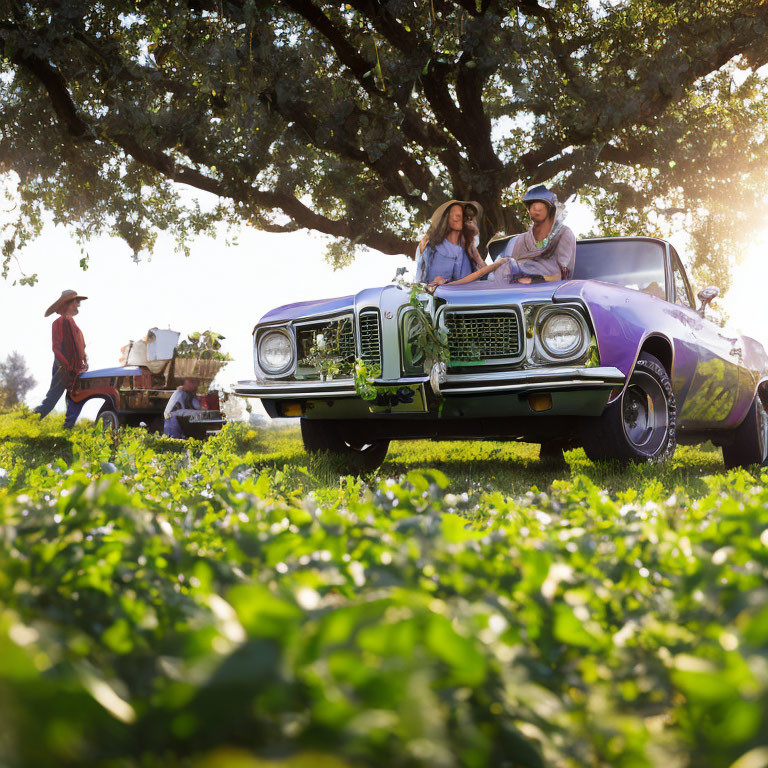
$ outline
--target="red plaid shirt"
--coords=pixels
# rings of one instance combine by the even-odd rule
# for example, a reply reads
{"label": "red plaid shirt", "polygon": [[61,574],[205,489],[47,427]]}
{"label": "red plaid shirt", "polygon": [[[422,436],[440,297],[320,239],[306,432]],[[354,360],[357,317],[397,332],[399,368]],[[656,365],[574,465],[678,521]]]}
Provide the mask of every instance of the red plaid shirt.
{"label": "red plaid shirt", "polygon": [[76,373],[87,370],[87,358],[85,352],[85,346],[83,334],[71,316],[61,316],[52,323],[52,346],[55,358],[66,369]]}

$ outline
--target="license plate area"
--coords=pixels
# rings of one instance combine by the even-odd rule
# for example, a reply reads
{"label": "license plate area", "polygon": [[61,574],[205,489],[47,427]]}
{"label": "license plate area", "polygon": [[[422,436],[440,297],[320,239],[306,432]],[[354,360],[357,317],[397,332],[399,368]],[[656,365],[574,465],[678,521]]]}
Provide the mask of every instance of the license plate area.
{"label": "license plate area", "polygon": [[424,383],[402,384],[392,386],[386,386],[376,385],[376,397],[373,401],[369,401],[369,410],[373,413],[422,413],[428,411],[428,406]]}

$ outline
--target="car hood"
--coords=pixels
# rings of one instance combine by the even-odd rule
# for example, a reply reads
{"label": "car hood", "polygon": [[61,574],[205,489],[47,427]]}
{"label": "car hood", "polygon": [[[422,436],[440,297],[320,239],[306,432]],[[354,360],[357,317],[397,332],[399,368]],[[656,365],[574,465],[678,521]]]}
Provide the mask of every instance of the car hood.
{"label": "car hood", "polygon": [[267,312],[259,321],[259,325],[270,323],[287,322],[317,315],[322,315],[337,312],[350,307],[354,304],[354,295],[346,296],[328,299],[304,301],[280,306]]}
{"label": "car hood", "polygon": [[458,304],[488,304],[505,303],[511,301],[522,301],[531,302],[552,300],[559,289],[565,284],[561,281],[524,284],[506,284],[493,281],[478,281],[467,284],[441,286],[435,291],[435,296],[449,303]]}
{"label": "car hood", "polygon": [[[565,298],[571,299],[574,293],[581,295],[579,290],[567,290],[567,286],[582,284],[578,281],[506,285],[490,281],[479,281],[470,284],[440,286],[435,293],[436,298],[449,304],[476,305],[502,304],[512,301],[549,301],[559,299],[561,291],[565,289]],[[394,284],[381,287],[366,289],[356,294],[328,299],[297,302],[278,307],[265,314],[259,321],[259,325],[292,321],[331,314],[355,307],[360,308],[390,306],[407,303],[409,297],[408,290]]]}

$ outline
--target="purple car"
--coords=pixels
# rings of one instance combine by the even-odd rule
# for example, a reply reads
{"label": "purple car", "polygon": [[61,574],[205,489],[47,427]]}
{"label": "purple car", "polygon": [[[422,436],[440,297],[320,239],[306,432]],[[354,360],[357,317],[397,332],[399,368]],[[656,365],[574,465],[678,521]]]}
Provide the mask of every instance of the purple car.
{"label": "purple car", "polygon": [[[768,359],[760,342],[731,332],[705,317],[706,306],[718,295],[718,288],[706,288],[697,295],[702,305],[696,310],[690,284],[677,253],[667,241],[644,237],[585,239],[578,243],[573,279],[524,285],[485,280],[458,286],[443,286],[418,298],[436,327],[447,333],[448,363],[430,361],[420,338],[419,312],[409,302],[409,290],[397,285],[365,290],[353,296],[287,305],[267,313],[254,329],[255,381],[240,381],[235,390],[241,396],[260,398],[271,417],[299,417],[307,451],[335,453],[351,471],[372,470],[384,460],[390,439],[482,439],[540,442],[543,457],[561,458],[563,449],[581,445],[592,460],[644,461],[669,459],[678,443],[713,442],[721,447],[727,467],[764,462],[768,448],[768,419],[760,401],[768,402]],[[353,376],[354,366],[377,374],[364,394]]]}

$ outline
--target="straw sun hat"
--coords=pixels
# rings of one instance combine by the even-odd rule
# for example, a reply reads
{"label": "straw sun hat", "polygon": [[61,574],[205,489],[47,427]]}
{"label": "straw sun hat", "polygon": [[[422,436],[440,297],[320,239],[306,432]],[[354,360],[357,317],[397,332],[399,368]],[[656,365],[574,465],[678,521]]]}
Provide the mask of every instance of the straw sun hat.
{"label": "straw sun hat", "polygon": [[438,207],[433,213],[430,221],[432,229],[435,229],[438,225],[442,216],[447,209],[453,205],[458,204],[463,206],[468,205],[474,206],[477,211],[477,220],[482,219],[483,213],[483,207],[478,202],[469,200],[465,201],[459,200],[449,200]]}
{"label": "straw sun hat", "polygon": [[45,311],[45,318],[56,312],[58,312],[68,303],[77,299],[84,300],[88,298],[88,297],[80,295],[74,290],[63,290],[61,296]]}

